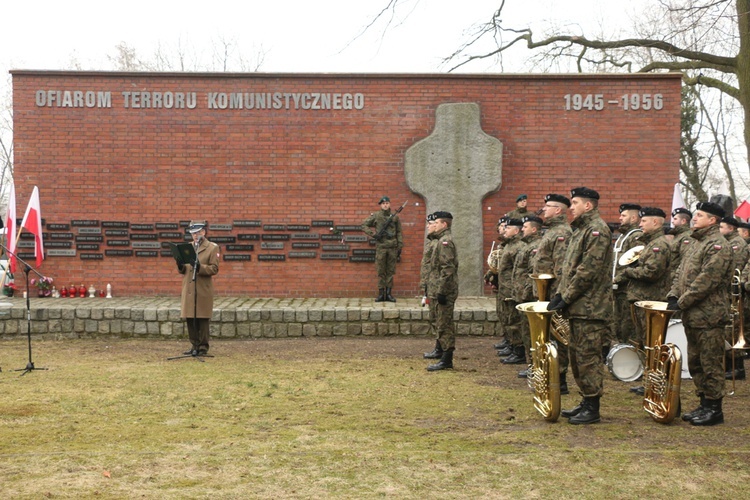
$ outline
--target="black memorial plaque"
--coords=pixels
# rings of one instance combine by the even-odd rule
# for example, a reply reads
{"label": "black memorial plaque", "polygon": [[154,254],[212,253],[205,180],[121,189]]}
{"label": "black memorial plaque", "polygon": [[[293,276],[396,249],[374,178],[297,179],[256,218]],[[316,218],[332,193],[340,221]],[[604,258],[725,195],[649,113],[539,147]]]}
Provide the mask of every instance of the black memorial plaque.
{"label": "black memorial plaque", "polygon": [[114,229],[106,229],[104,233],[105,233],[106,236],[121,237],[126,237],[130,234],[128,230]]}
{"label": "black memorial plaque", "polygon": [[70,228],[70,224],[69,224],[50,223],[52,224],[47,225],[47,229],[51,231],[68,231]]}
{"label": "black memorial plaque", "polygon": [[259,220],[236,220],[232,222],[235,227],[261,227],[263,223]]}
{"label": "black memorial plaque", "polygon": [[258,260],[261,261],[285,261],[286,259],[286,255],[272,254],[262,254],[258,255]]}
{"label": "black memorial plaque", "polygon": [[290,239],[290,235],[288,234],[262,234],[261,237],[262,240],[280,240],[284,241]]}
{"label": "black memorial plaque", "polygon": [[210,224],[208,228],[212,231],[232,231],[233,227],[232,228],[232,224]]}
{"label": "black memorial plaque", "polygon": [[226,244],[235,243],[236,241],[236,237],[234,236],[214,236],[209,238],[210,241],[217,244]]}
{"label": "black memorial plaque", "polygon": [[105,250],[105,255],[109,257],[109,256],[114,257],[131,257],[133,254],[133,250],[132,250],[111,249],[113,250]]}
{"label": "black memorial plaque", "polygon": [[72,248],[72,241],[49,241],[49,240],[44,243],[44,247],[47,248]]}
{"label": "black memorial plaque", "polygon": [[314,258],[317,256],[317,252],[309,251],[300,251],[296,252],[292,251],[288,254],[290,258]]}
{"label": "black memorial plaque", "polygon": [[237,235],[237,239],[241,241],[259,241],[260,239],[260,234],[243,234],[241,233]]}
{"label": "black memorial plaque", "polygon": [[341,241],[342,239],[342,235],[328,234],[321,234],[319,239],[326,241]]}
{"label": "black memorial plaque", "polygon": [[248,254],[224,254],[223,256],[223,260],[226,261],[251,261],[252,259],[252,255]]}
{"label": "black memorial plaque", "polygon": [[154,241],[144,241],[140,242],[136,241],[131,243],[132,248],[137,249],[158,249],[161,247],[161,243]]}
{"label": "black memorial plaque", "polygon": [[158,239],[158,235],[154,233],[134,233],[136,234],[131,234],[130,237],[133,240],[156,240]]}
{"label": "black memorial plaque", "polygon": [[261,249],[266,250],[280,250],[284,249],[284,243],[282,242],[262,242],[261,245]]}
{"label": "black memorial plaque", "polygon": [[74,227],[86,227],[99,226],[99,220],[71,220],[71,226]]}
{"label": "black memorial plaque", "polygon": [[132,232],[133,231],[152,231],[154,228],[154,224],[131,224],[130,228]]}
{"label": "black memorial plaque", "polygon": [[287,230],[285,225],[275,224],[265,224],[267,225],[263,225],[263,230],[266,231],[283,231]]}
{"label": "black memorial plaque", "polygon": [[332,252],[341,251],[347,251],[349,250],[349,246],[345,244],[334,245],[330,244],[325,244],[321,247],[323,251],[334,251]]}
{"label": "black memorial plaque", "polygon": [[45,251],[47,257],[76,257],[76,250],[68,249],[50,249]]}
{"label": "black memorial plaque", "polygon": [[101,234],[103,230],[99,227],[83,227],[78,229],[78,234]]}
{"label": "black memorial plaque", "polygon": [[117,240],[113,239],[111,240],[107,240],[106,244],[108,245],[106,246],[130,246],[130,240]]}
{"label": "black memorial plaque", "polygon": [[71,239],[73,239],[74,235],[70,232],[52,232],[48,233],[44,236],[46,240],[62,239],[66,240]]}
{"label": "black memorial plaque", "polygon": [[356,256],[375,256],[376,252],[376,250],[372,249],[354,249],[353,251],[352,249],[352,254]]}
{"label": "black memorial plaque", "polygon": [[98,236],[90,235],[78,235],[74,238],[76,242],[93,242],[100,243],[104,241],[103,236],[99,235]]}
{"label": "black memorial plaque", "polygon": [[309,231],[310,229],[310,225],[287,225],[287,230],[290,231]]}
{"label": "black memorial plaque", "polygon": [[76,244],[76,248],[79,250],[90,250],[88,251],[95,250],[99,250],[101,245],[97,244]]}
{"label": "black memorial plaque", "polygon": [[226,246],[226,250],[229,251],[254,251],[254,246],[253,244],[243,245],[231,245],[231,244]]}
{"label": "black memorial plaque", "polygon": [[369,237],[365,235],[347,235],[344,237],[344,241],[349,242],[367,242],[369,239]]}
{"label": "black memorial plaque", "polygon": [[158,257],[158,251],[152,250],[138,250],[134,253],[136,257]]}
{"label": "black memorial plaque", "polygon": [[160,252],[161,257],[173,257],[173,255],[171,249],[171,248],[169,249],[165,249],[167,250],[162,249]]}
{"label": "black memorial plaque", "polygon": [[103,254],[99,253],[80,253],[79,256],[81,260],[103,260]]}
{"label": "black memorial plaque", "polygon": [[179,225],[176,223],[171,223],[161,222],[159,223],[155,223],[155,229],[158,230],[175,230],[179,229]]}
{"label": "black memorial plaque", "polygon": [[321,247],[319,242],[293,242],[292,244],[292,248],[295,249],[300,249],[317,248]]}
{"label": "black memorial plaque", "polygon": [[335,230],[338,231],[357,231],[361,233],[362,229],[361,225],[338,225],[340,226],[335,226]]}
{"label": "black memorial plaque", "polygon": [[345,260],[349,258],[349,255],[346,253],[322,253],[321,255],[321,259],[324,260]]}
{"label": "black memorial plaque", "polygon": [[311,226],[314,227],[329,227],[329,228],[334,226],[334,221],[332,220],[312,220],[311,222]]}
{"label": "black memorial plaque", "polygon": [[184,233],[176,232],[161,232],[158,235],[159,239],[182,240],[184,237]]}
{"label": "black memorial plaque", "polygon": [[291,239],[294,240],[315,240],[319,239],[320,235],[317,233],[292,233],[291,235]]}
{"label": "black memorial plaque", "polygon": [[349,261],[353,263],[370,263],[375,262],[375,256],[354,255],[349,258]]}
{"label": "black memorial plaque", "polygon": [[27,232],[23,232],[17,237],[21,240],[33,240],[35,239],[35,235],[33,233]]}
{"label": "black memorial plaque", "polygon": [[101,226],[105,228],[128,228],[130,224],[126,221],[102,221]]}

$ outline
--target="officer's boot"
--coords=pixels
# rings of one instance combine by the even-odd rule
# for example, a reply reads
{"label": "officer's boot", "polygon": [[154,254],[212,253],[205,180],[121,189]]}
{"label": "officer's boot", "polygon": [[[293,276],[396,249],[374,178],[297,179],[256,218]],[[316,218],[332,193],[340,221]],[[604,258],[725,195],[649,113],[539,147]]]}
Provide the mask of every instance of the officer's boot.
{"label": "officer's boot", "polygon": [[569,394],[569,391],[566,378],[566,372],[562,372],[561,374],[560,372],[560,393],[561,395],[565,395]]}
{"label": "officer's boot", "polygon": [[584,400],[581,400],[578,405],[573,408],[569,410],[563,410],[561,411],[561,415],[566,418],[568,418],[573,417],[577,415],[582,411],[584,403]]}
{"label": "officer's boot", "polygon": [[385,289],[381,288],[380,287],[378,296],[375,300],[375,302],[382,302],[386,300],[385,295]]}
{"label": "officer's boot", "polygon": [[599,410],[600,396],[594,397],[584,397],[581,411],[576,415],[569,418],[569,423],[574,425],[583,424],[590,424],[598,422],[601,420]]}
{"label": "officer's boot", "polygon": [[722,408],[722,399],[711,400],[707,399],[705,401],[705,409],[690,421],[691,425],[702,426],[710,426],[723,423],[724,419]]}
{"label": "officer's boot", "polygon": [[396,303],[396,299],[391,295],[391,292],[392,288],[386,288],[386,293],[385,297],[387,301]]}
{"label": "officer's boot", "polygon": [[436,340],[435,349],[431,352],[425,353],[423,357],[426,359],[440,359],[442,356],[444,351],[443,350],[439,341]]}
{"label": "officer's boot", "polygon": [[699,393],[700,401],[699,406],[690,412],[683,414],[681,418],[684,421],[690,421],[699,415],[704,411],[706,406],[706,402],[705,397],[703,393]]}
{"label": "officer's boot", "polygon": [[523,345],[513,347],[514,352],[509,356],[502,361],[503,364],[526,364],[525,349]]}
{"label": "officer's boot", "polygon": [[427,368],[428,371],[436,371],[453,368],[453,355],[454,349],[450,348],[442,352],[444,353],[442,355],[439,362],[435,364],[429,365]]}

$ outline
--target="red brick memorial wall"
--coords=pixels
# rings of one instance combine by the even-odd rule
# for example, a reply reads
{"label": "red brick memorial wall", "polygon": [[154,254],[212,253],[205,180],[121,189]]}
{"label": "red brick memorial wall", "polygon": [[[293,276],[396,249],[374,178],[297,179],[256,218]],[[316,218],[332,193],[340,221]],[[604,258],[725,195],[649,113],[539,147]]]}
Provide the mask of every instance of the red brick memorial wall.
{"label": "red brick memorial wall", "polygon": [[[216,294],[286,297],[371,296],[375,290],[374,247],[357,228],[387,194],[395,206],[411,201],[401,214],[405,245],[393,292],[402,297],[417,295],[424,233],[425,201],[410,191],[404,176],[405,151],[433,131],[437,106],[446,103],[477,103],[483,132],[502,141],[502,187],[482,200],[483,254],[489,251],[498,217],[512,209],[518,193],[528,194],[530,211],[538,209],[546,192],[567,193],[572,186],[586,185],[601,192],[601,211],[608,222],[616,222],[619,204],[629,200],[670,210],[673,187],[678,178],[680,115],[680,75],[415,75],[173,74],[13,71],[15,183],[20,217],[34,186],[39,186],[47,256],[40,272],[53,277],[59,286],[72,284],[102,288],[109,282],[118,295],[160,294],[179,295],[181,279],[165,243],[183,241],[186,222],[200,217],[209,221],[208,237],[221,246],[221,266],[214,280]],[[22,256],[33,256],[33,240],[21,238]]]}

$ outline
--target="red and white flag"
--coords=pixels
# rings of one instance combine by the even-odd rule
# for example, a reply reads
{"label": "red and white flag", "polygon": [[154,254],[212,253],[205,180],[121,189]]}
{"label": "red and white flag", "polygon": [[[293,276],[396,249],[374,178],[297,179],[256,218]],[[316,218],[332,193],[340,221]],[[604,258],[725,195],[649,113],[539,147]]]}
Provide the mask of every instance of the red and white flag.
{"label": "red and white flag", "polygon": [[6,226],[7,245],[6,245],[9,252],[9,270],[11,273],[15,273],[16,267],[16,260],[15,256],[16,244],[17,222],[15,189],[14,184],[11,184],[10,189],[9,200],[5,228]]}
{"label": "red and white flag", "polygon": [[38,187],[35,185],[23,219],[21,224],[21,228],[25,228],[31,233],[35,235],[35,248],[36,266],[39,267],[44,259],[44,250],[41,219],[41,212]]}

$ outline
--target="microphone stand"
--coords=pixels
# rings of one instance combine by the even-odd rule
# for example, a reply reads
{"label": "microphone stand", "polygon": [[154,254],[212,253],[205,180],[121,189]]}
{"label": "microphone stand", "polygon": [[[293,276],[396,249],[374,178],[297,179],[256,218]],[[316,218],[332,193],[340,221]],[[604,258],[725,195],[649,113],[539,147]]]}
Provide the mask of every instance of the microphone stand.
{"label": "microphone stand", "polygon": [[22,371],[21,376],[23,376],[33,370],[47,370],[47,368],[36,367],[32,360],[31,324],[30,303],[30,298],[31,296],[29,284],[29,273],[32,271],[41,278],[45,277],[31,266],[14,252],[10,251],[5,245],[0,244],[0,247],[8,254],[15,257],[17,261],[24,265],[25,280],[27,293],[26,294],[26,306],[27,328],[28,352],[28,362],[25,368],[17,369],[12,371]]}

